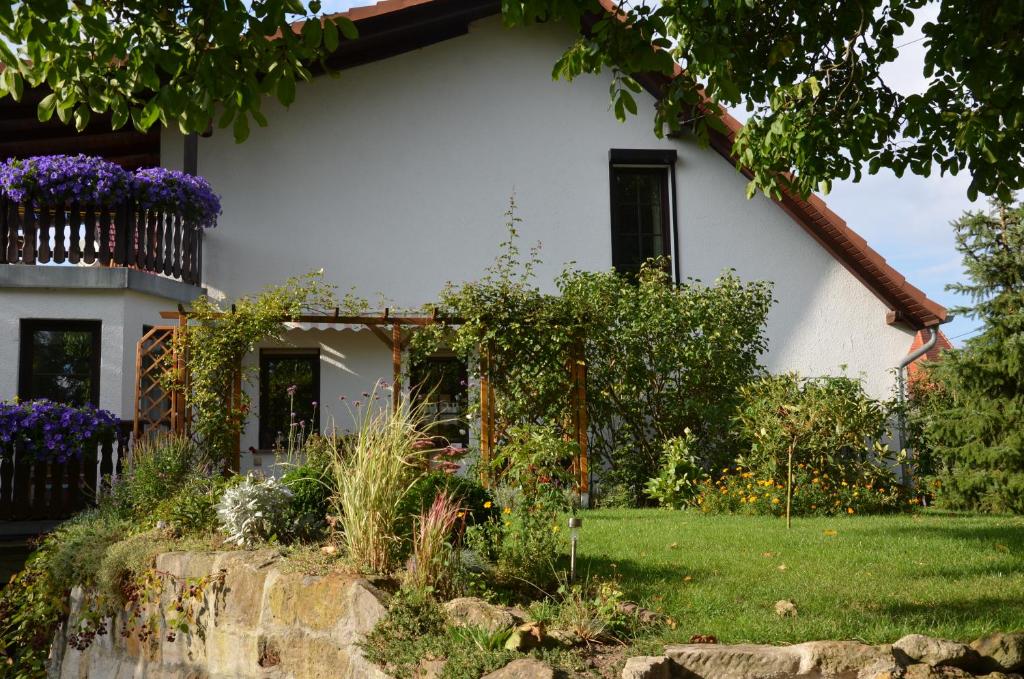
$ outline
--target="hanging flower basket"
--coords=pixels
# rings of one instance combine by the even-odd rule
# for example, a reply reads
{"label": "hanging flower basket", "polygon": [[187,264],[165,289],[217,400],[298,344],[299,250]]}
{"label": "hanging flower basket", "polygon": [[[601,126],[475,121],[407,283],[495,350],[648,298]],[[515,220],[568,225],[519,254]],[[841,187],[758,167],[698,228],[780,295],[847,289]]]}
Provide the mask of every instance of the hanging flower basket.
{"label": "hanging flower basket", "polygon": [[41,460],[53,460],[63,462],[73,457],[81,458],[85,447],[102,438],[114,435],[118,421],[111,412],[90,406],[76,407],[47,400],[37,400],[24,402],[0,402],[0,455],[9,455],[19,448]]}
{"label": "hanging flower basket", "polygon": [[209,184],[204,178],[179,171],[156,167],[136,171],[133,178],[133,194],[139,208],[179,215],[186,223],[195,227],[206,228],[214,227],[222,211],[219,197],[213,192]]}

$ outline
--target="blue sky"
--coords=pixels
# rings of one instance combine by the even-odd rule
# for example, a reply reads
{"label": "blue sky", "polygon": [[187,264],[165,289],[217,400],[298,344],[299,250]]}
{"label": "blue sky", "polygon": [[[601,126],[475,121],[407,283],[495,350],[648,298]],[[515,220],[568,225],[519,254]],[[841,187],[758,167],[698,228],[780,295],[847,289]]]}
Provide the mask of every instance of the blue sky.
{"label": "blue sky", "polygon": [[[949,307],[966,302],[945,290],[945,285],[964,279],[960,259],[954,247],[951,225],[965,210],[987,209],[982,199],[972,204],[966,197],[968,175],[939,177],[936,173],[927,178],[908,175],[898,179],[888,170],[873,176],[865,176],[859,184],[848,181],[835,183],[830,194],[823,196],[828,205],[913,284],[924,291],[929,297]],[[922,70],[924,50],[919,26],[935,17],[938,8],[933,2],[919,12],[914,26],[904,35],[899,59],[889,66],[884,76],[891,87],[905,94],[922,91],[926,83]],[[979,324],[971,319],[957,318],[943,328],[946,335],[959,345]],[[325,0],[324,11],[335,11],[372,3],[347,0]]]}

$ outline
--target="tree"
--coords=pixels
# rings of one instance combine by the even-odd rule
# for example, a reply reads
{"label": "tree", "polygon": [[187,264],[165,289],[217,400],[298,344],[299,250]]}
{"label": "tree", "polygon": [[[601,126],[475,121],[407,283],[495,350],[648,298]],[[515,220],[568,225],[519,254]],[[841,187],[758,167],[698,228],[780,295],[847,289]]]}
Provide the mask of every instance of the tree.
{"label": "tree", "polygon": [[933,399],[934,407],[924,420],[925,437],[944,468],[939,478],[942,497],[953,507],[1024,513],[1024,205],[996,202],[992,213],[970,212],[954,223],[958,250],[963,254],[969,282],[949,287],[970,296],[974,305],[952,310],[982,321],[982,333],[968,340],[962,349],[946,352],[942,361],[931,369],[930,376],[945,393],[945,398]]}
{"label": "tree", "polygon": [[[0,95],[20,99],[26,86],[47,86],[51,91],[38,105],[38,118],[44,122],[56,114],[61,121],[84,130],[93,114],[110,113],[114,130],[132,122],[137,129],[146,130],[159,121],[187,133],[204,133],[216,119],[219,127],[232,127],[237,141],[248,137],[250,118],[261,126],[267,123],[260,110],[264,95],[273,95],[286,106],[294,100],[297,81],[312,78],[311,66],[319,63],[345,39],[356,39],[355,25],[345,17],[319,17],[321,0],[253,0],[113,0],[102,2],[69,2],[65,0],[37,0],[17,3],[0,3]],[[307,20],[293,28],[292,22]]]}
{"label": "tree", "polygon": [[[656,113],[657,132],[690,128],[706,143],[713,129],[721,129],[720,106],[742,106],[752,115],[736,137],[732,151],[752,174],[749,192],[760,188],[777,195],[783,187],[804,195],[837,179],[861,178],[864,166],[873,174],[884,168],[927,176],[936,165],[942,173],[971,172],[970,199],[984,193],[1009,200],[1012,191],[1024,187],[1024,0],[850,0],[839,3],[823,0],[668,0],[658,3],[621,3],[613,17],[602,6],[611,0],[503,0],[506,20],[518,25],[557,19],[590,26],[556,64],[554,75],[570,79],[584,73],[611,72],[613,108],[620,119],[638,110],[632,94],[640,91],[637,74],[654,74],[666,80]],[[938,20],[923,25],[926,53],[922,69],[929,82],[924,92],[904,95],[886,83],[884,68],[898,57],[901,37],[924,5],[939,1]]]}

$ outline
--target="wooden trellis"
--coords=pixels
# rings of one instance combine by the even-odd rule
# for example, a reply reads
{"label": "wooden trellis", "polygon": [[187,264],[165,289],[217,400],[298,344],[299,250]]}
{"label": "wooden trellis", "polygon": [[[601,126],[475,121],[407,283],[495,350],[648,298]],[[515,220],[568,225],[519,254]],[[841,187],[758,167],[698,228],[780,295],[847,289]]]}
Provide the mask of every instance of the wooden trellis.
{"label": "wooden trellis", "polygon": [[[171,364],[180,384],[188,384],[188,357],[173,354],[176,333],[187,332],[188,312],[180,305],[176,312],[161,312],[161,318],[178,320],[177,326],[157,326],[145,334],[138,344],[137,357],[135,432],[137,437],[160,429],[183,433],[187,432],[188,422],[183,391],[173,390],[168,394],[157,386],[165,381],[164,375]],[[392,351],[393,407],[399,407],[402,385],[402,356],[409,339],[402,327],[423,327],[441,322],[435,313],[429,316],[393,316],[388,308],[380,315],[344,316],[336,309],[333,314],[302,315],[296,318],[282,319],[282,323],[290,322],[365,326]],[[583,498],[589,493],[588,426],[586,399],[586,370],[581,344],[576,344],[568,364],[572,387],[570,395],[570,435],[579,445],[579,458],[573,461],[573,470]],[[491,360],[490,352],[484,351],[481,356],[481,458],[484,463],[491,459],[495,442],[495,394],[490,378]],[[241,397],[241,366],[235,372],[232,398],[237,402]],[[237,453],[230,465],[236,470],[240,467]],[[444,319],[449,323],[458,323],[458,319]],[[240,442],[236,440],[235,449],[240,448]],[[385,332],[382,327],[390,327],[390,332]]]}

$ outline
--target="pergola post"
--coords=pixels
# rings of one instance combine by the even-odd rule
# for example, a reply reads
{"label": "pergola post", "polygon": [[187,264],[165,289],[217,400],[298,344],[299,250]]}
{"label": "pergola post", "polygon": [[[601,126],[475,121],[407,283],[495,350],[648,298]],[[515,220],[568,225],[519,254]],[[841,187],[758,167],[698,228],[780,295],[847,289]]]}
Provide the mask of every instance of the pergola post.
{"label": "pergola post", "polygon": [[481,358],[480,397],[481,427],[480,439],[481,461],[481,482],[485,487],[489,487],[490,483],[489,464],[492,457],[494,440],[494,394],[490,376],[491,360],[490,348],[483,350]]}
{"label": "pergola post", "polygon": [[402,343],[401,326],[397,323],[393,323],[391,327],[391,339],[392,361],[393,380],[392,385],[392,407],[394,412],[399,411],[401,400],[402,378]]}
{"label": "pergola post", "polygon": [[186,435],[187,431],[186,423],[185,392],[187,385],[187,369],[186,358],[184,354],[186,343],[185,333],[187,333],[188,317],[182,308],[179,308],[177,318],[178,324],[172,336],[171,343],[174,354],[174,376],[175,388],[171,394],[171,430],[178,435]]}
{"label": "pergola post", "polygon": [[585,507],[589,506],[589,459],[588,418],[586,396],[586,364],[583,353],[581,342],[576,342],[573,346],[570,362],[570,376],[572,384],[572,419],[575,438],[579,448],[579,458],[574,466],[577,477],[581,505]]}

